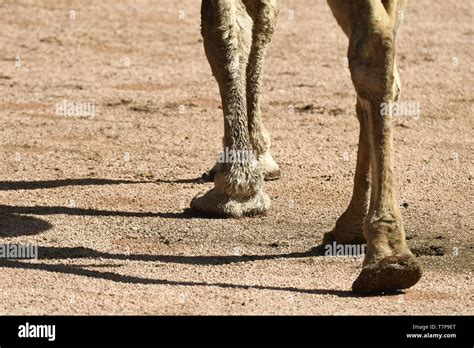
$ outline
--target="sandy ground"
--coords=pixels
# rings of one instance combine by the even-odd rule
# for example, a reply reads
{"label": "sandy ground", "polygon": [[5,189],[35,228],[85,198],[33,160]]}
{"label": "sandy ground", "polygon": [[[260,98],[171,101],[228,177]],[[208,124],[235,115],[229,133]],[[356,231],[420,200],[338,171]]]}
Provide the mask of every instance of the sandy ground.
{"label": "sandy ground", "polygon": [[[400,198],[409,243],[424,267],[423,280],[406,292],[390,296],[358,297],[349,290],[361,267],[361,260],[353,257],[324,257],[312,252],[346,206],[350,198],[356,155],[358,127],[354,109],[355,95],[344,60],[347,42],[323,0],[284,1],[281,17],[266,62],[263,103],[264,118],[273,140],[273,152],[282,169],[282,179],[264,185],[274,204],[268,216],[236,220],[199,218],[185,210],[194,194],[213,185],[198,179],[217,159],[223,130],[218,91],[202,49],[198,1],[76,2],[75,1],[0,1],[0,120],[0,243],[39,244],[39,260],[1,260],[0,314],[473,314],[473,198],[472,179],[473,149],[473,1],[437,1],[419,0],[410,2],[399,38],[399,66],[403,83],[403,101],[420,103],[421,117],[397,116],[395,142]],[[94,104],[96,117],[65,116],[57,113],[56,105],[64,101]]]}

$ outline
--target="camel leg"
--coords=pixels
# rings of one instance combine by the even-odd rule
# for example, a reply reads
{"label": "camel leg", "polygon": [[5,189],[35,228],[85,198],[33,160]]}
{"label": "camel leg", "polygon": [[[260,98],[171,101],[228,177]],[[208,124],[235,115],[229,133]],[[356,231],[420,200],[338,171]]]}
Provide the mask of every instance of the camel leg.
{"label": "camel leg", "polygon": [[361,244],[365,243],[365,238],[363,234],[363,230],[364,220],[368,212],[370,185],[370,146],[367,131],[367,121],[363,112],[361,104],[357,101],[356,109],[357,115],[360,125],[357,159],[352,198],[345,212],[339,217],[333,230],[325,234],[323,244],[330,244],[334,242],[341,244]]}
{"label": "camel leg", "polygon": [[[252,34],[252,42],[247,65],[246,93],[248,122],[250,141],[255,152],[260,166],[266,180],[274,180],[280,178],[280,169],[270,153],[270,135],[264,126],[262,121],[260,107],[261,79],[266,49],[271,40],[276,24],[280,6],[280,0],[243,0],[247,10],[253,21]],[[216,163],[211,170],[203,175],[204,178],[211,181],[220,169],[220,163]]]}
{"label": "camel leg", "polygon": [[263,179],[263,174],[255,156],[250,140],[248,125],[246,94],[246,72],[252,41],[252,21],[242,1],[230,0],[203,0],[201,12],[202,18],[202,33],[206,55],[218,84],[220,92],[224,117],[224,153],[231,156],[221,156],[225,159],[219,163],[219,171],[215,174],[214,181],[215,187],[207,192],[199,194],[192,200],[191,207],[197,211],[211,215],[238,217],[247,215],[264,214],[270,206],[270,197],[262,191]]}
{"label": "camel leg", "polygon": [[395,61],[395,41],[399,23],[399,13],[403,10],[404,0],[356,0],[352,1],[328,0],[331,9],[341,27],[349,38],[348,57],[352,80],[357,93],[361,115],[366,121],[366,130],[370,151],[371,185],[370,205],[364,223],[363,233],[367,241],[367,251],[364,261],[364,267],[353,285],[353,290],[357,292],[381,292],[407,288],[417,283],[421,276],[421,269],[415,258],[407,247],[401,214],[398,208],[393,158],[393,112],[381,113],[382,105],[396,100],[400,91],[400,86]]}
{"label": "camel leg", "polygon": [[280,0],[267,0],[263,1],[247,0],[246,5],[253,19],[254,24],[253,29],[253,39],[247,69],[247,103],[249,122],[249,131],[251,143],[258,157],[259,164],[264,174],[266,180],[274,180],[280,178],[280,169],[270,153],[270,136],[263,124],[261,116],[260,101],[262,73],[266,49],[271,40],[276,24],[280,6]]}

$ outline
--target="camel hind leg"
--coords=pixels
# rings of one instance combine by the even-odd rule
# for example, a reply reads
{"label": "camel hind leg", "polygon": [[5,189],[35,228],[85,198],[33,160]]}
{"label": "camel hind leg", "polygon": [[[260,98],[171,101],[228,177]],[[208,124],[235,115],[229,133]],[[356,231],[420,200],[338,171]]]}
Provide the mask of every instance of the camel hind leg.
{"label": "camel hind leg", "polygon": [[272,157],[270,150],[271,143],[269,134],[263,124],[261,115],[260,104],[262,73],[264,62],[264,58],[268,44],[269,44],[275,28],[280,7],[280,0],[246,0],[245,3],[248,11],[253,19],[252,42],[247,69],[247,109],[249,121],[249,130],[250,140],[258,158],[259,164],[264,174],[266,180],[274,180],[280,178],[280,171],[279,167]]}

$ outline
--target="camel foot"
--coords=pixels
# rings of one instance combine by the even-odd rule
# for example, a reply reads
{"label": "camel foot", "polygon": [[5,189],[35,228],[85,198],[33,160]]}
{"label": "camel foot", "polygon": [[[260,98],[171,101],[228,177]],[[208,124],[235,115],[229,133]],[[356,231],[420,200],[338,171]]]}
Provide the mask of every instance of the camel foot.
{"label": "camel foot", "polygon": [[202,176],[203,181],[208,182],[213,182],[215,176],[219,169],[220,164],[218,161],[210,170],[203,173]]}
{"label": "camel foot", "polygon": [[268,151],[263,154],[264,155],[259,156],[258,160],[259,166],[261,169],[264,175],[264,179],[267,181],[276,180],[280,178],[281,174],[281,172],[278,165],[273,158],[269,151]]}
{"label": "camel foot", "polygon": [[416,284],[421,277],[422,271],[420,266],[413,255],[407,254],[400,256],[389,256],[366,265],[362,270],[360,274],[353,284],[352,289],[355,293],[374,294],[385,292],[393,292],[399,290],[408,288]]}
{"label": "camel foot", "polygon": [[[281,172],[278,165],[274,160],[271,154],[267,150],[267,152],[259,157],[258,162],[260,168],[264,176],[264,181],[270,181],[279,179],[281,175]],[[202,179],[206,182],[210,182],[214,181],[215,175],[220,171],[222,171],[221,163],[217,162],[210,170],[202,174]]]}
{"label": "camel foot", "polygon": [[328,244],[332,244],[334,241],[338,244],[362,244],[367,243],[363,234],[363,223],[364,215],[358,214],[349,214],[346,210],[337,221],[335,227],[329,232],[325,233],[323,240],[324,245]]}
{"label": "camel foot", "polygon": [[265,215],[270,206],[270,198],[264,191],[259,191],[253,196],[244,200],[236,200],[214,189],[200,193],[194,197],[191,203],[191,208],[207,216],[218,217],[232,217],[236,218],[246,216]]}

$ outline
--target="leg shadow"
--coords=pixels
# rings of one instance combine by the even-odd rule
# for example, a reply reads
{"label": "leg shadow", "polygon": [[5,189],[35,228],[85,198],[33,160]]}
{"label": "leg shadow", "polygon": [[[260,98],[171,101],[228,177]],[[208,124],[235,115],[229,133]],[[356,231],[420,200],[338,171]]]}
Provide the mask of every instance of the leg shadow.
{"label": "leg shadow", "polygon": [[331,295],[341,297],[361,297],[349,291],[329,289],[304,289],[293,287],[286,287],[255,285],[247,285],[216,282],[177,281],[162,279],[152,279],[133,276],[123,275],[111,272],[102,272],[83,268],[82,266],[45,264],[31,263],[9,260],[0,260],[0,267],[25,269],[46,271],[50,272],[77,275],[91,278],[108,280],[114,282],[130,284],[159,285],[184,286],[197,286],[214,287],[236,289],[249,289],[264,290],[281,291],[320,295]]}
{"label": "leg shadow", "polygon": [[50,229],[52,228],[52,225],[48,222],[44,220],[34,217],[15,214],[11,214],[3,212],[0,215],[0,238],[15,237],[23,236],[28,235],[35,235]]}
{"label": "leg shadow", "polygon": [[156,212],[141,212],[123,211],[103,210],[99,209],[77,208],[58,206],[16,206],[0,205],[0,214],[22,214],[45,215],[67,215],[90,216],[110,216],[133,217],[159,217],[164,218],[187,219],[195,218],[199,216],[189,209],[176,213],[172,212],[168,213]]}
{"label": "leg shadow", "polygon": [[63,179],[40,181],[0,181],[0,190],[24,190],[45,189],[61,187],[68,186],[80,186],[103,185],[133,184],[153,183],[153,181],[120,180],[109,179],[89,178],[82,178],[80,179]]}

